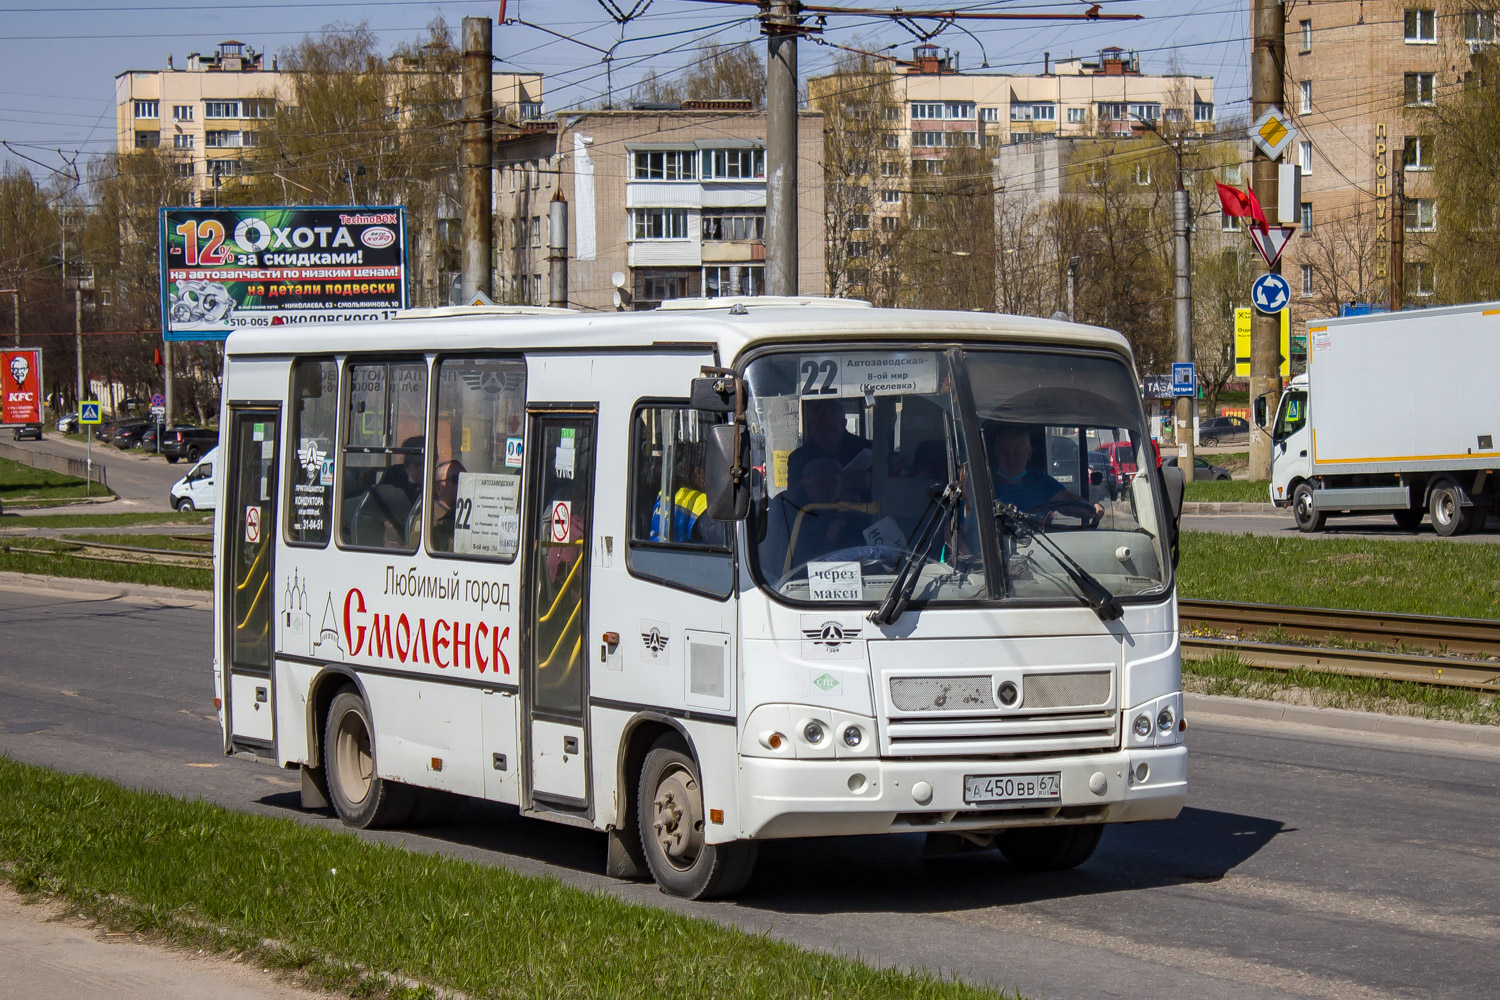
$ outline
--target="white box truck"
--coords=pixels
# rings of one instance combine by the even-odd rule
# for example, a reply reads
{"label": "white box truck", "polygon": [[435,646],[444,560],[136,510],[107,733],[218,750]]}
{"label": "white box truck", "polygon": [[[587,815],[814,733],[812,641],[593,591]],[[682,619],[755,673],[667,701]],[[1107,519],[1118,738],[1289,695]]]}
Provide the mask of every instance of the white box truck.
{"label": "white box truck", "polygon": [[[1290,508],[1301,531],[1319,531],[1329,515],[1389,512],[1403,528],[1415,529],[1428,512],[1435,530],[1445,537],[1483,529],[1493,502],[1492,478],[1500,463],[1500,302],[1315,321],[1308,324],[1308,372],[1293,379],[1283,395],[1272,427],[1271,499],[1277,506]],[[1264,398],[1256,401],[1257,421],[1264,425]]]}

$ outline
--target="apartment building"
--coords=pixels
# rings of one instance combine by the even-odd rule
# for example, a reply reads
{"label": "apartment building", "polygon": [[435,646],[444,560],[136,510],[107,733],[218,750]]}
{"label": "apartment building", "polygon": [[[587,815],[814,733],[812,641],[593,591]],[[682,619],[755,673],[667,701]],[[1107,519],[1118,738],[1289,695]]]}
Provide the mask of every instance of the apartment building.
{"label": "apartment building", "polygon": [[[170,56],[166,70],[127,70],[116,75],[117,149],[121,154],[144,148],[172,150],[179,176],[191,179],[199,196],[241,173],[243,152],[258,145],[259,128],[294,96],[293,73],[279,70],[274,56],[266,69],[266,55],[241,41],[226,40],[210,54],[190,53],[183,68],[175,67]],[[501,117],[517,122],[543,114],[541,74],[495,73],[493,79],[495,105]],[[421,73],[417,60],[394,60],[392,66],[402,72]]]}
{"label": "apartment building", "polygon": [[[498,142],[494,201],[499,230],[496,298],[505,302],[547,304],[549,283],[549,205],[559,196],[568,203],[568,305],[586,310],[649,309],[670,298],[764,294],[766,249],[765,114],[740,101],[689,101],[679,105],[638,105],[630,109],[579,112],[524,126],[521,133]],[[799,294],[824,295],[823,119],[819,113],[799,115],[798,152]]]}
{"label": "apartment building", "polygon": [[1294,328],[1313,318],[1334,315],[1346,303],[1379,304],[1387,302],[1394,228],[1402,227],[1405,303],[1416,306],[1432,299],[1436,290],[1434,268],[1424,257],[1424,242],[1443,224],[1432,181],[1432,170],[1441,152],[1424,132],[1423,115],[1439,98],[1463,86],[1476,70],[1475,57],[1493,48],[1496,40],[1496,12],[1473,3],[1396,0],[1365,0],[1361,3],[1308,2],[1287,8],[1285,110],[1300,132],[1288,156],[1300,166],[1299,234],[1285,250],[1282,269],[1296,293],[1293,310]]}

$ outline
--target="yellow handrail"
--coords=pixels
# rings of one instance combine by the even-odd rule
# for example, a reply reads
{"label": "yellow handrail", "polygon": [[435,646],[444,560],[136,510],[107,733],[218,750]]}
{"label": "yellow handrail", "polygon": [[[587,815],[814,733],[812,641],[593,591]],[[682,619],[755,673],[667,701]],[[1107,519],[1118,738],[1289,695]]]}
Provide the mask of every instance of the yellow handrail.
{"label": "yellow handrail", "polygon": [[[582,601],[576,603],[570,618],[559,632],[558,637],[548,655],[537,667],[539,673],[549,668],[552,664],[553,659],[557,654],[567,635],[571,633],[581,611]],[[574,656],[578,652],[575,645]],[[581,634],[577,642],[581,643]]]}
{"label": "yellow handrail", "polygon": [[249,584],[254,573],[262,558],[270,547],[268,539],[262,546],[251,565],[246,571],[244,581],[235,587],[236,592],[242,590]]}
{"label": "yellow handrail", "polygon": [[[242,629],[247,625],[250,618],[265,592],[265,588],[269,581],[269,576],[266,574],[262,576],[260,589],[256,593],[250,604],[244,619],[235,626],[236,630]],[[246,584],[250,581],[247,579]]]}
{"label": "yellow handrail", "polygon": [[[580,557],[583,553],[579,552],[580,558],[575,559],[552,604],[548,611],[538,619],[538,623],[543,623],[549,621],[558,608],[570,588],[576,574],[584,560]],[[568,544],[581,546],[582,541]]]}

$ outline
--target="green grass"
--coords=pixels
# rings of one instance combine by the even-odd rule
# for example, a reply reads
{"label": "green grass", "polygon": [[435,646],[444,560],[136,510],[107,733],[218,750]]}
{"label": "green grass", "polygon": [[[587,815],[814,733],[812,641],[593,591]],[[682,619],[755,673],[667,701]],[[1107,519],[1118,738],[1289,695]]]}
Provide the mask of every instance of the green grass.
{"label": "green grass", "polygon": [[1203,660],[1183,660],[1183,690],[1212,695],[1223,695],[1415,717],[1472,724],[1500,725],[1500,703],[1490,694],[1454,688],[1445,688],[1383,678],[1355,677],[1297,669],[1285,671],[1259,668],[1245,664],[1233,651],[1217,653]]}
{"label": "green grass", "polygon": [[[1268,481],[1260,480],[1232,480],[1196,481],[1185,484],[1185,500],[1189,502],[1253,502],[1270,503]],[[1214,461],[1214,456],[1207,456],[1210,461]]]}
{"label": "green grass", "polygon": [[162,534],[124,534],[99,533],[62,536],[68,540],[80,542],[130,546],[172,551],[201,553],[207,555],[212,553],[212,535],[201,535],[202,542],[191,541],[184,537]]}
{"label": "green grass", "polygon": [[75,545],[56,539],[10,537],[0,543],[0,571],[25,573],[56,577],[116,583],[129,583],[208,591],[212,589],[211,569],[184,566],[118,562],[79,558],[65,553]]}
{"label": "green grass", "polygon": [[178,513],[174,512],[132,512],[128,513],[37,515],[6,516],[0,520],[0,529],[35,527],[48,528],[117,527],[144,524],[204,524],[212,521],[213,516],[211,512]]}
{"label": "green grass", "polygon": [[1179,596],[1186,599],[1203,599],[1493,619],[1500,618],[1500,547],[1489,545],[1438,544],[1428,541],[1287,538],[1184,531],[1178,573]]}
{"label": "green grass", "polygon": [[[12,460],[0,458],[0,500],[9,503],[37,500],[71,499],[85,496],[85,482],[81,478],[29,466]],[[114,495],[105,487],[95,483],[88,492],[95,496]]]}
{"label": "green grass", "polygon": [[310,985],[356,996],[433,996],[433,988],[460,991],[469,997],[962,998],[995,997],[993,992],[919,973],[873,969],[854,960],[803,951],[790,944],[499,868],[362,841],[347,833],[311,827],[288,819],[236,813],[214,805],[127,790],[96,778],[67,775],[0,759],[0,875],[22,893],[54,897],[117,930],[147,934],[183,947],[225,953],[288,972]]}

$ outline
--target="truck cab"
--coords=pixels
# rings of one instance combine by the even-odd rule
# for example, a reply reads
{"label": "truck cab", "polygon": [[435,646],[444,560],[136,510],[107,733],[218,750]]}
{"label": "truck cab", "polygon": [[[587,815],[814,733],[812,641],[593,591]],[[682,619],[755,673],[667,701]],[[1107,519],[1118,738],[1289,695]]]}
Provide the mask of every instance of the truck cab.
{"label": "truck cab", "polygon": [[1307,378],[1304,373],[1291,379],[1282,395],[1271,429],[1272,442],[1271,501],[1278,507],[1293,506],[1297,487],[1310,478],[1310,460],[1309,395]]}

